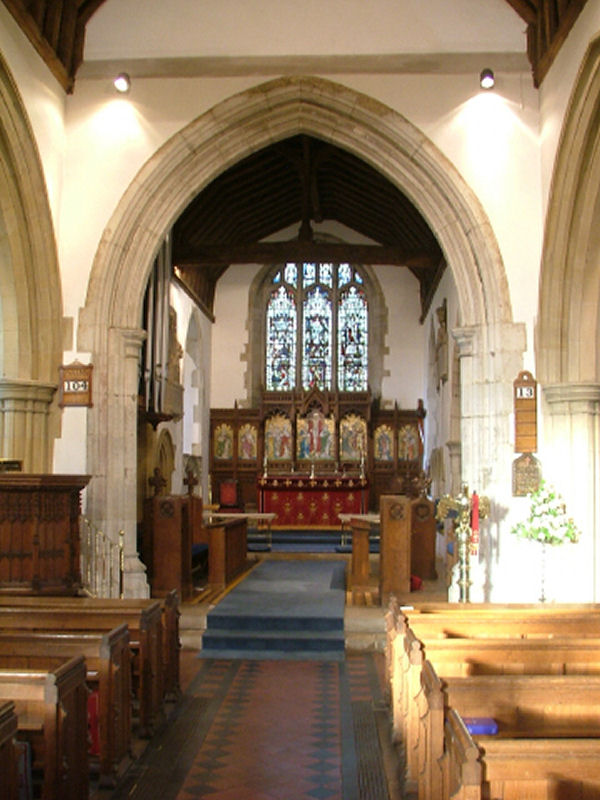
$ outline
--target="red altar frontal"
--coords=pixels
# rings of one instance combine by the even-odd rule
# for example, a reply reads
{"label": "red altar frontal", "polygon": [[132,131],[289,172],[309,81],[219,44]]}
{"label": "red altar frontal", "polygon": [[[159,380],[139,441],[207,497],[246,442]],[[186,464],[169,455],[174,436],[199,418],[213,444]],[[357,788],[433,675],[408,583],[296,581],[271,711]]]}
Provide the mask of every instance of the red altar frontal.
{"label": "red altar frontal", "polygon": [[274,526],[301,527],[336,527],[340,525],[339,514],[365,513],[368,507],[368,482],[366,478],[341,476],[320,476],[279,475],[258,478],[259,508],[261,512],[275,513]]}

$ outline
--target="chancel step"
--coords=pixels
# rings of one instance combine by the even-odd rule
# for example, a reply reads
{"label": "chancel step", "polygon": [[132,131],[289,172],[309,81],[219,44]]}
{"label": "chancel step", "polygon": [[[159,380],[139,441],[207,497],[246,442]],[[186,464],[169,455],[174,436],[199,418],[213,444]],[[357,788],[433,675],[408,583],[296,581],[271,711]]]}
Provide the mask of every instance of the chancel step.
{"label": "chancel step", "polygon": [[212,611],[208,614],[206,630],[203,636],[201,656],[207,658],[304,658],[312,660],[344,660],[344,562],[329,561],[281,561],[263,562]]}
{"label": "chancel step", "polygon": [[227,630],[207,630],[203,637],[203,651],[221,649],[243,651],[252,650],[275,651],[301,651],[315,653],[322,651],[344,652],[344,630],[339,631],[309,630],[311,629],[297,630],[283,629],[279,631],[258,631],[249,629]]}

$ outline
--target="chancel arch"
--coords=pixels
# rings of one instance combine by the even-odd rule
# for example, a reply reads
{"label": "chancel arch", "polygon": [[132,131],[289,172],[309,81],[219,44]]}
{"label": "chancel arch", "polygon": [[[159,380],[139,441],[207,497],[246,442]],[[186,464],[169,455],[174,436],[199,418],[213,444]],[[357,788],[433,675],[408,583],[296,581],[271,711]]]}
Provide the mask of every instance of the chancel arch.
{"label": "chancel arch", "polygon": [[[222,102],[175,135],[150,159],[124,194],[107,227],[94,261],[85,308],[80,318],[79,348],[91,351],[104,395],[89,413],[88,462],[96,477],[87,495],[93,517],[105,520],[105,528],[125,527],[132,567],[135,571],[135,490],[127,484],[134,481],[135,457],[128,467],[110,455],[111,445],[117,442],[122,453],[124,440],[135,436],[137,364],[143,333],[140,328],[142,293],[152,261],[169,227],[194,196],[224,170],[256,150],[296,134],[308,134],[343,148],[370,164],[409,197],[432,229],[457,284],[462,327],[456,333],[465,367],[462,372],[466,413],[463,417],[463,472],[469,483],[487,489],[495,484],[506,493],[510,460],[498,456],[510,453],[508,421],[511,395],[506,379],[519,371],[525,342],[524,327],[513,325],[507,282],[496,240],[478,200],[450,163],[414,125],[381,103],[335,83],[319,78],[291,77],[268,82]],[[490,428],[482,442],[480,431],[482,416]]]}
{"label": "chancel arch", "polygon": [[578,585],[586,588],[585,600],[598,600],[600,589],[600,551],[598,540],[600,528],[600,509],[597,501],[600,485],[600,305],[600,155],[598,132],[600,128],[600,37],[588,49],[572,93],[559,144],[548,207],[540,280],[540,298],[536,343],[538,371],[537,378],[543,389],[545,441],[543,460],[544,472],[560,486],[570,508],[577,508],[577,520],[586,534],[578,545]]}
{"label": "chancel arch", "polygon": [[3,330],[0,345],[0,457],[20,459],[26,472],[50,472],[52,468],[53,440],[57,434],[58,417],[52,411],[62,353],[62,305],[57,257],[50,210],[41,163],[25,109],[5,62],[0,55],[0,315]]}

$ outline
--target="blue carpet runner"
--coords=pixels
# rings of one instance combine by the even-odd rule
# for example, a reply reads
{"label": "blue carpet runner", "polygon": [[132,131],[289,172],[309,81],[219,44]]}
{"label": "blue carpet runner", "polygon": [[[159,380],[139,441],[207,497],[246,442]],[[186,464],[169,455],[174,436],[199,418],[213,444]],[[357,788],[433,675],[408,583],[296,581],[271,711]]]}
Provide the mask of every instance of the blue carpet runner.
{"label": "blue carpet runner", "polygon": [[282,659],[332,661],[342,661],[344,655],[345,562],[329,560],[313,561],[263,561],[208,614],[200,658]]}

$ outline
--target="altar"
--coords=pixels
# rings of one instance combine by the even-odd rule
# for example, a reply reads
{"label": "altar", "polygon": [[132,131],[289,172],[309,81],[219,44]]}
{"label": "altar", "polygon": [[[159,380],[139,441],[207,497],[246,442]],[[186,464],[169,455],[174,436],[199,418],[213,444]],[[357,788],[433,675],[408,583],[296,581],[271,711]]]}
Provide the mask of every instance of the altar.
{"label": "altar", "polygon": [[368,479],[359,476],[331,475],[306,475],[290,474],[259,477],[257,482],[259,509],[261,513],[276,513],[274,525],[278,527],[300,528],[309,527],[325,528],[330,527],[339,528],[339,514],[362,514],[368,510]]}

